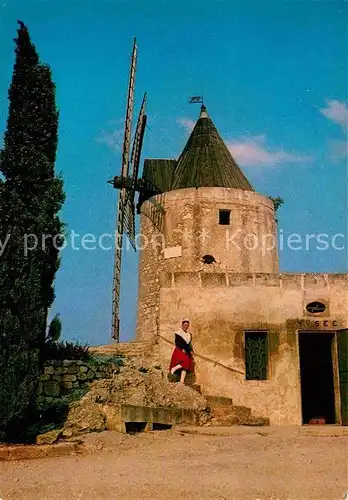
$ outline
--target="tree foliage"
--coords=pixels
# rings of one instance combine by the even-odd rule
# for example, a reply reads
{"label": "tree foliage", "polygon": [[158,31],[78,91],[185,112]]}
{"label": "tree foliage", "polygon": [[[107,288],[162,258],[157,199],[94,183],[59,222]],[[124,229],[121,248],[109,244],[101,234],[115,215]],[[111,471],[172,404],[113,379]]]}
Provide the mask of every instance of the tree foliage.
{"label": "tree foliage", "polygon": [[277,211],[284,203],[284,201],[282,197],[273,197],[269,196],[269,199],[273,201],[274,206],[274,210]]}
{"label": "tree foliage", "polygon": [[49,67],[41,63],[26,26],[20,21],[16,40],[15,61],[12,80],[9,91],[9,112],[3,147],[0,156],[0,171],[2,179],[0,183],[0,432],[11,438],[20,428],[24,428],[31,407],[35,398],[35,392],[46,334],[47,312],[54,299],[53,281],[59,265],[59,249],[63,225],[58,215],[64,201],[63,183],[60,176],[55,175],[55,164],[57,145],[58,115],[55,102],[55,88]]}

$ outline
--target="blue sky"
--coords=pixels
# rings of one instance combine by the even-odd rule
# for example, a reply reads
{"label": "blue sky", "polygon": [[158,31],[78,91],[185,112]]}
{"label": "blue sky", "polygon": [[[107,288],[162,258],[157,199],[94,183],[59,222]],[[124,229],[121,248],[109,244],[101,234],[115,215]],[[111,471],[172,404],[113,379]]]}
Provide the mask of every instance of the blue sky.
{"label": "blue sky", "polygon": [[[284,197],[285,204],[279,211],[279,227],[285,237],[290,234],[347,234],[347,44],[348,26],[346,1],[218,0],[135,1],[69,0],[0,0],[1,71],[0,88],[0,135],[4,131],[7,115],[7,91],[12,72],[17,18],[27,24],[42,61],[50,64],[57,87],[57,101],[60,111],[59,149],[56,168],[63,173],[67,198],[62,215],[70,230],[80,235],[113,233],[115,222],[116,194],[106,181],[120,172],[120,145],[124,114],[129,62],[133,36],[137,36],[139,52],[135,105],[138,111],[144,90],[148,92],[148,123],[151,129],[146,132],[143,157],[176,157],[181,151],[199,111],[196,105],[188,105],[188,96],[203,94],[210,116],[256,190],[267,195]],[[60,312],[66,338],[94,344],[108,343],[110,336],[113,251],[67,249],[63,251],[62,266],[57,276],[54,311]],[[314,244],[297,252],[285,247],[280,253],[281,270],[291,272],[347,272],[347,250],[318,250]],[[136,312],[137,255],[128,250],[124,259],[121,305],[121,341],[134,337]]]}

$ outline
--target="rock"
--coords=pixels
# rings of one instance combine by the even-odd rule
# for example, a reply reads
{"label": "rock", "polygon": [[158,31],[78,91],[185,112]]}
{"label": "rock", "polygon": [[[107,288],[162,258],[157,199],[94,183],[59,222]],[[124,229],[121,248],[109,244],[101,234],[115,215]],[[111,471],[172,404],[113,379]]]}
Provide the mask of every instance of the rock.
{"label": "rock", "polygon": [[47,374],[43,374],[40,376],[40,380],[43,382],[50,380],[51,376]]}
{"label": "rock", "polygon": [[68,365],[68,369],[67,373],[71,374],[75,374],[79,372],[79,366],[76,365],[76,363],[72,363],[69,367]]}
{"label": "rock", "polygon": [[50,360],[49,362],[51,366],[57,367],[58,366],[62,366],[62,361],[58,360]]}
{"label": "rock", "polygon": [[54,374],[54,367],[52,366],[45,366],[44,369],[44,374],[45,374],[49,375]]}
{"label": "rock", "polygon": [[69,390],[73,388],[73,382],[69,381],[64,381],[62,384],[65,389]]}
{"label": "rock", "polygon": [[81,381],[87,380],[88,376],[87,378],[87,373],[79,373],[77,376],[78,380],[83,380]]}
{"label": "rock", "polygon": [[70,437],[83,433],[90,432],[100,432],[107,429],[106,420],[100,405],[89,400],[88,398],[84,397],[78,403],[73,405],[68,415],[63,431],[63,436]]}
{"label": "rock", "polygon": [[60,387],[58,382],[56,381],[46,381],[44,385],[44,391],[47,396],[58,397],[60,394]]}
{"label": "rock", "polygon": [[70,438],[74,436],[74,429],[72,427],[66,428],[68,427],[65,427],[62,432],[62,436],[65,438]]}
{"label": "rock", "polygon": [[61,382],[62,380],[62,376],[60,375],[54,375],[53,374],[52,379],[58,382]]}
{"label": "rock", "polygon": [[81,374],[82,373],[86,373],[88,371],[88,367],[86,366],[80,366],[79,370]]}
{"label": "rock", "polygon": [[103,405],[102,410],[105,416],[106,423],[107,429],[113,431],[117,430],[119,431],[120,430],[121,422],[121,411],[120,406]]}
{"label": "rock", "polygon": [[55,429],[39,435],[36,438],[36,444],[52,444],[58,441],[58,440],[62,435],[62,429]]}
{"label": "rock", "polygon": [[[128,405],[163,408],[172,408],[186,411],[186,419],[191,422],[193,418],[196,425],[204,425],[211,420],[211,414],[207,409],[207,401],[204,396],[192,388],[182,384],[171,383],[167,380],[166,372],[157,367],[152,366],[151,360],[124,359],[124,367],[117,366],[119,373],[113,378],[100,378],[101,375],[106,376],[105,369],[111,368],[111,363],[107,368],[104,364],[87,371],[79,371],[77,376],[81,386],[85,377],[89,383],[90,391],[71,406],[69,412],[63,432],[64,437],[72,437],[83,433],[111,429],[120,430],[120,418],[119,411],[120,405]],[[147,369],[139,372],[140,367]],[[97,371],[98,380],[94,380]],[[72,382],[65,382],[65,384],[72,384]]]}
{"label": "rock", "polygon": [[77,380],[77,376],[72,374],[64,374],[62,377],[63,382],[75,382]]}

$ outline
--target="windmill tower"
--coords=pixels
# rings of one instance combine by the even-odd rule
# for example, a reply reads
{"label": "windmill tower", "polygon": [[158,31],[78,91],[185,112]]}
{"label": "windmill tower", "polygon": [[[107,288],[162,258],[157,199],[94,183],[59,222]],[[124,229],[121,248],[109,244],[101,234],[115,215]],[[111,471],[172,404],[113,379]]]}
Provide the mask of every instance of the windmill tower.
{"label": "windmill tower", "polygon": [[[226,281],[224,273],[274,273],[278,271],[278,255],[276,245],[264,254],[262,245],[254,246],[254,241],[276,241],[276,227],[273,202],[267,197],[255,192],[245,175],[232,156],[210,117],[206,106],[202,104],[198,119],[184,148],[178,159],[145,159],[142,177],[155,184],[161,192],[161,204],[165,213],[163,228],[160,234],[150,219],[142,215],[147,205],[160,197],[156,195],[153,200],[141,197],[141,232],[145,240],[155,244],[149,244],[140,251],[137,337],[139,341],[152,339],[158,334],[162,335],[168,328],[176,328],[172,323],[176,310],[181,317],[190,315],[195,309],[199,294],[193,285],[196,281],[204,287],[206,282],[213,279]],[[213,293],[202,309],[214,315],[215,298]],[[172,285],[181,294],[179,299],[169,300]],[[179,273],[183,282],[171,282],[175,273]],[[193,313],[197,325],[198,311]]]}

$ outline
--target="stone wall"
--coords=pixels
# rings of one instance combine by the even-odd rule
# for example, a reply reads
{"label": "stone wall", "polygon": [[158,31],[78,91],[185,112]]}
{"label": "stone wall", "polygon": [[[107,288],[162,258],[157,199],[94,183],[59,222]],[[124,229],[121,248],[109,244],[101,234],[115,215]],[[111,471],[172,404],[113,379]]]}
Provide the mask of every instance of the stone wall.
{"label": "stone wall", "polygon": [[43,397],[58,398],[73,391],[87,387],[89,383],[99,379],[107,378],[111,378],[114,371],[118,371],[118,366],[114,363],[100,363],[93,361],[66,360],[60,361],[56,361],[52,360],[45,363],[44,368],[44,373],[40,376],[40,380],[38,390],[38,395]]}
{"label": "stone wall", "polygon": [[[139,287],[137,333],[137,340],[146,340],[154,331],[158,330],[157,313],[159,309],[159,296],[162,272],[169,273],[177,271],[196,274],[200,272],[213,274],[226,272],[245,273],[250,272],[273,273],[278,271],[278,255],[276,243],[276,226],[273,202],[266,197],[252,191],[245,191],[237,189],[214,187],[204,187],[196,189],[191,188],[172,191],[153,197],[153,202],[147,201],[141,206],[141,237],[138,243],[140,252],[139,267]],[[219,224],[219,210],[230,210],[230,225]],[[162,207],[164,214],[159,222],[154,213],[154,203]],[[210,265],[203,262],[204,255],[212,255],[216,261]]]}
{"label": "stone wall", "polygon": [[160,291],[160,280],[159,276],[163,266],[163,257],[164,237],[162,231],[162,226],[163,220],[161,220],[159,225],[154,223],[150,218],[153,209],[150,201],[147,201],[142,205],[140,221],[141,233],[145,238],[140,252],[139,261],[138,288],[137,332],[136,333],[136,339],[142,341],[151,340],[158,330],[158,318]]}

